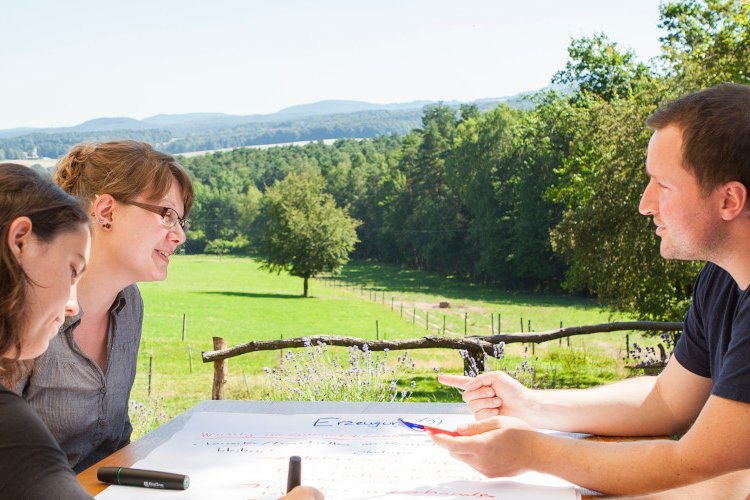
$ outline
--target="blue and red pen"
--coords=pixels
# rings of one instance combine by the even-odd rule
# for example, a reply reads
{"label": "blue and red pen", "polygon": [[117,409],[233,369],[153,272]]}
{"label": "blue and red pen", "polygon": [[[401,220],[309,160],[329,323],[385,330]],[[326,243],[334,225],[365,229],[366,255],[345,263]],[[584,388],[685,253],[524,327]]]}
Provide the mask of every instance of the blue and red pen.
{"label": "blue and red pen", "polygon": [[417,423],[410,422],[405,420],[401,418],[396,419],[407,427],[413,430],[421,430],[426,431],[437,434],[446,434],[452,436],[457,436],[461,435],[458,432],[440,428]]}

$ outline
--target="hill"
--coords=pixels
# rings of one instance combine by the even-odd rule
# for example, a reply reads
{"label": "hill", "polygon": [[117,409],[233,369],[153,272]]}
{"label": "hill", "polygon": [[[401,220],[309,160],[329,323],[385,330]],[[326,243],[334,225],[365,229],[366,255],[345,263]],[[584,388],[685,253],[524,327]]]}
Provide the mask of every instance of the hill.
{"label": "hill", "polygon": [[[160,114],[139,120],[127,117],[104,117],[93,119],[71,127],[47,128],[17,128],[0,130],[0,160],[27,159],[38,157],[58,158],[74,144],[85,141],[101,141],[125,138],[149,142],[159,149],[175,154],[180,153],[257,145],[344,138],[364,138],[390,134],[401,135],[421,125],[422,108],[437,101],[416,101],[401,103],[379,104],[362,101],[344,100],[326,100],[319,102],[292,106],[271,114],[237,115],[214,113]],[[471,102],[484,111],[505,103],[513,107],[523,108],[531,106],[526,93],[508,97],[482,99]],[[452,101],[442,103],[457,108],[464,103]]]}

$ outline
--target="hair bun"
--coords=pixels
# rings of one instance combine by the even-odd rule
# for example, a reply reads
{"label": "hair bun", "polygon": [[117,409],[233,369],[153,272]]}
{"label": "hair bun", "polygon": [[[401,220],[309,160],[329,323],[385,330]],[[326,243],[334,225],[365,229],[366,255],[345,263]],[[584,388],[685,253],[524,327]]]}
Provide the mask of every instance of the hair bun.
{"label": "hair bun", "polygon": [[73,146],[58,162],[54,177],[55,182],[66,191],[79,196],[85,198],[86,193],[82,192],[81,188],[90,157],[95,150],[97,145],[96,143],[83,143]]}

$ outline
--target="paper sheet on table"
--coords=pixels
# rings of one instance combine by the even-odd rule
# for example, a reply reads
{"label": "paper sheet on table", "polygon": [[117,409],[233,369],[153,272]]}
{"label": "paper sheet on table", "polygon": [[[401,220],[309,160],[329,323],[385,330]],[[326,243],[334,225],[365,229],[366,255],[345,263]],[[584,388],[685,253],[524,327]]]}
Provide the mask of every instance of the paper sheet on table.
{"label": "paper sheet on table", "polygon": [[576,499],[579,495],[574,485],[553,476],[531,473],[504,479],[488,479],[461,462],[452,459],[445,450],[436,446],[425,433],[408,429],[397,421],[398,416],[421,424],[452,428],[471,419],[468,415],[324,414],[299,414],[291,415],[205,412],[192,415],[184,428],[132,467],[185,474],[190,477],[190,487],[183,491],[167,491],[125,486],[111,486],[98,495],[97,499],[113,500],[134,498],[227,499],[255,499],[278,498],[285,493],[289,456],[302,456],[302,484],[318,487],[328,499],[370,499],[379,498],[410,499],[427,497],[446,499],[470,498],[503,499]]}

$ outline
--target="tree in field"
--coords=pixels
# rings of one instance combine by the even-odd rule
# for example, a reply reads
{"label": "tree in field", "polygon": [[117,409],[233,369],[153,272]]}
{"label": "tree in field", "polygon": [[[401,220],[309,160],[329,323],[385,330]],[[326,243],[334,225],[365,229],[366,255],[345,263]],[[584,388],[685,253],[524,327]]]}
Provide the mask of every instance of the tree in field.
{"label": "tree in field", "polygon": [[338,271],[348,260],[350,254],[358,240],[355,229],[361,222],[350,217],[346,209],[337,207],[332,196],[324,192],[325,180],[316,170],[307,170],[300,173],[291,173],[282,181],[278,181],[268,188],[263,198],[263,217],[265,222],[262,234],[261,251],[264,256],[262,267],[272,272],[288,271],[290,275],[304,278],[304,296],[308,297],[308,280],[320,273]]}

